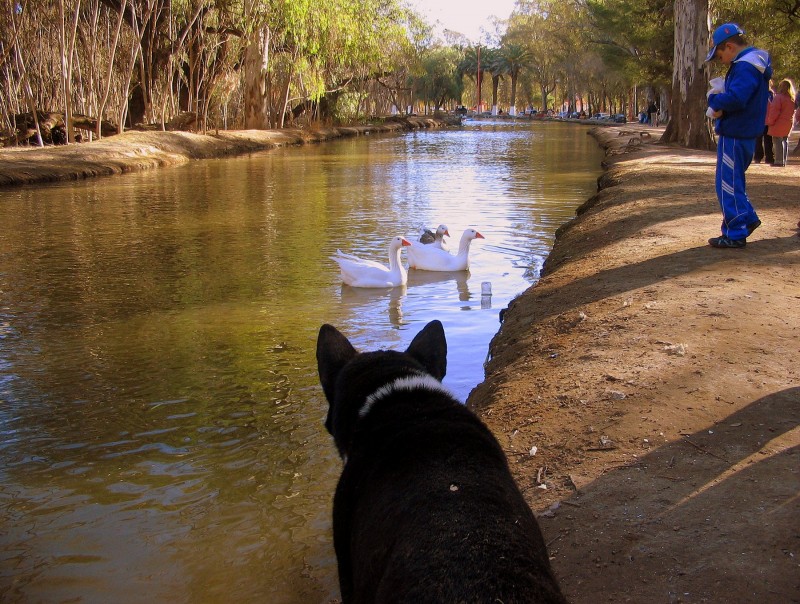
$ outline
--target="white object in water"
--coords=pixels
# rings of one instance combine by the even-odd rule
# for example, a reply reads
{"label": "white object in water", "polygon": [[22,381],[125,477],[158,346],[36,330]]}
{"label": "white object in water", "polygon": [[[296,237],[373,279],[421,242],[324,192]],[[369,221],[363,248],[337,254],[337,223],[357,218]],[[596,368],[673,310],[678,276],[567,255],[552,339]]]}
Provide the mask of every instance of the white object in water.
{"label": "white object in water", "polygon": [[425,245],[418,243],[412,244],[408,251],[409,267],[421,270],[436,271],[460,271],[469,269],[469,248],[472,241],[477,238],[485,238],[477,230],[469,228],[464,231],[459,244],[458,253],[454,255],[430,245]]}
{"label": "white object in water", "polygon": [[388,267],[377,262],[360,258],[360,257],[337,250],[336,255],[330,257],[340,266],[341,278],[344,283],[353,287],[374,288],[394,287],[406,284],[407,280],[407,273],[400,260],[401,247],[413,245],[401,235],[392,239],[389,246],[389,263]]}

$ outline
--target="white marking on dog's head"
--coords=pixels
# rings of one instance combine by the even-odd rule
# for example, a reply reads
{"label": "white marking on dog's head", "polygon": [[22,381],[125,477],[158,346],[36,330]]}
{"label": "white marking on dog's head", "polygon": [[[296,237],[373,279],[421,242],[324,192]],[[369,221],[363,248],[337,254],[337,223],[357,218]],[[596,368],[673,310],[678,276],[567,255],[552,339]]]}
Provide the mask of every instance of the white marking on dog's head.
{"label": "white marking on dog's head", "polygon": [[374,404],[383,398],[397,391],[411,391],[419,389],[423,389],[435,392],[440,392],[448,396],[453,397],[453,395],[442,383],[431,375],[421,373],[419,374],[398,378],[391,382],[383,386],[367,397],[364,404],[358,412],[359,419],[365,417],[369,412]]}

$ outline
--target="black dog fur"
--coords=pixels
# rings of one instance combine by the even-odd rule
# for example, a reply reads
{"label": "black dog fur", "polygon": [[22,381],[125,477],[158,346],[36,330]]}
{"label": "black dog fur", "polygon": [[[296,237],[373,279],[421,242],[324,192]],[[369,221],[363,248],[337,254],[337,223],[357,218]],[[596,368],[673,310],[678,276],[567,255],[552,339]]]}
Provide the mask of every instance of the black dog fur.
{"label": "black dog fur", "polygon": [[[316,346],[320,380],[330,408],[325,424],[345,462],[333,504],[333,529],[342,601],[347,604],[380,602],[415,603],[566,603],[550,567],[547,551],[538,524],[513,479],[501,446],[480,420],[437,383],[446,375],[446,342],[441,322],[433,321],[417,334],[406,351],[357,352],[344,335],[330,325],[322,325]],[[377,391],[403,377],[413,380],[371,397]],[[359,414],[369,398],[372,402],[363,416]]]}

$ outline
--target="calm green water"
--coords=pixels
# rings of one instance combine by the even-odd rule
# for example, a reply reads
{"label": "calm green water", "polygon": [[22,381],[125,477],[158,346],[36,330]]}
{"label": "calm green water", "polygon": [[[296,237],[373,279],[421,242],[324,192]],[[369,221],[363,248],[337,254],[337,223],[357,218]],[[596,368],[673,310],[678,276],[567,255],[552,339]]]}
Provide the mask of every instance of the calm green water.
{"label": "calm green water", "polygon": [[[80,183],[0,190],[0,599],[4,602],[327,602],[338,594],[330,530],[331,497],[341,464],[322,424],[327,405],[317,384],[314,349],[318,328],[324,321],[338,326],[360,348],[404,348],[423,325],[436,317],[444,322],[449,348],[447,385],[463,400],[483,376],[482,362],[498,325],[498,311],[533,282],[552,243],[553,233],[595,189],[601,153],[584,128],[562,124],[473,122],[460,129],[352,139]],[[337,248],[385,262],[387,242],[393,235],[417,236],[420,227],[447,223],[455,244],[465,227],[475,227],[487,238],[472,243],[470,274],[411,273],[407,288],[375,291],[342,287],[330,256]],[[483,281],[492,282],[492,301],[480,299]]]}

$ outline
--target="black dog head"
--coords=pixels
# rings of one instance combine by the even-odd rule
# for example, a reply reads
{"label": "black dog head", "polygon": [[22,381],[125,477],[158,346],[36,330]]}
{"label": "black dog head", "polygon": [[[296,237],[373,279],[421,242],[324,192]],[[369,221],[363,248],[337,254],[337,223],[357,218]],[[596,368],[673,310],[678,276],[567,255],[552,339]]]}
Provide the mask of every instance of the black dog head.
{"label": "black dog head", "polygon": [[427,374],[440,381],[445,376],[447,347],[442,323],[435,320],[427,324],[414,338],[405,352],[383,350],[374,352],[360,353],[354,348],[347,338],[334,327],[328,324],[321,326],[318,338],[316,355],[321,386],[330,405],[325,425],[334,438],[337,447],[341,455],[346,455],[358,414],[367,397],[384,385],[398,378],[410,375]]}

